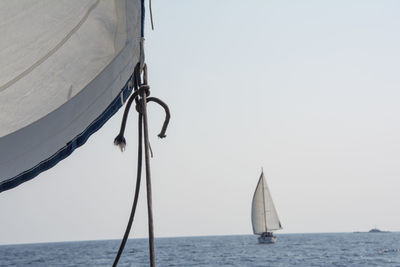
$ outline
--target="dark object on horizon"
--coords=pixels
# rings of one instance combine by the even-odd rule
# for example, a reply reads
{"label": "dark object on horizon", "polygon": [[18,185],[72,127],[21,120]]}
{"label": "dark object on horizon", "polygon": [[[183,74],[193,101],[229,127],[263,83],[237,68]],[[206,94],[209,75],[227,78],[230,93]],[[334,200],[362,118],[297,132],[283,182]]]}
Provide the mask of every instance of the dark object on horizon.
{"label": "dark object on horizon", "polygon": [[370,233],[387,233],[390,231],[383,231],[377,228],[374,228],[369,231],[367,232]]}

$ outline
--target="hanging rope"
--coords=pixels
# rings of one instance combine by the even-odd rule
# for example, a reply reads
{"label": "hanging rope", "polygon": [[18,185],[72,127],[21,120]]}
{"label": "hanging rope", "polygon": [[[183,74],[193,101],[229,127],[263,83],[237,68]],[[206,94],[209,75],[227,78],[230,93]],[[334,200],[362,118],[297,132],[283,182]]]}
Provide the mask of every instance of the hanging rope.
{"label": "hanging rope", "polygon": [[[128,115],[133,101],[135,100],[136,104],[136,109],[139,114],[138,117],[138,153],[137,176],[135,194],[130,216],[122,241],[114,262],[113,266],[117,266],[118,262],[123,251],[128,238],[133,221],[137,205],[140,188],[142,164],[143,144],[144,142],[146,181],[147,196],[148,218],[149,240],[150,262],[150,267],[155,267],[154,230],[153,223],[152,200],[151,180],[150,157],[151,151],[148,134],[148,125],[147,102],[154,102],[163,107],[166,114],[162,129],[158,136],[164,138],[170,118],[170,114],[168,106],[162,101],[160,99],[153,97],[148,97],[150,94],[150,88],[147,81],[147,66],[145,65],[141,71],[139,63],[136,65],[134,73],[134,92],[129,99],[125,108],[121,124],[120,132],[114,140],[114,144],[120,147],[121,151],[124,151],[126,145],[126,141],[124,135]],[[141,80],[141,72],[143,73],[143,83]]]}
{"label": "hanging rope", "polygon": [[142,116],[139,112],[138,119],[138,157],[137,172],[137,176],[135,192],[134,199],[132,207],[131,212],[125,232],[122,240],[117,254],[112,267],[116,267],[124,248],[128,238],[133,221],[137,205],[140,188],[141,177],[142,163]]}

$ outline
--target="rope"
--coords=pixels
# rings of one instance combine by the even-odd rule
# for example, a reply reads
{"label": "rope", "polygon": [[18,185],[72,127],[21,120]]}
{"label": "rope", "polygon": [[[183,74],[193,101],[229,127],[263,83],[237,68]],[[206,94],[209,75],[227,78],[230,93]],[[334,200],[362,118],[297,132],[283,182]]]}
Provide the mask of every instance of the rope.
{"label": "rope", "polygon": [[134,99],[138,96],[139,92],[137,91],[135,91],[129,99],[125,108],[121,125],[120,132],[114,140],[114,144],[120,147],[122,153],[125,149],[126,145],[126,141],[124,137],[124,135],[126,124],[127,118],[129,113],[130,107]]}
{"label": "rope", "polygon": [[147,102],[151,102],[152,101],[157,103],[164,108],[166,115],[161,132],[158,135],[159,138],[164,138],[166,137],[166,133],[165,135],[169,122],[170,118],[170,112],[168,106],[161,100],[157,98],[153,97],[148,97],[147,100]]}
{"label": "rope", "polygon": [[153,15],[152,12],[152,5],[151,0],[149,0],[149,7],[150,13],[151,25],[153,32],[154,30]]}
{"label": "rope", "polygon": [[[121,256],[128,238],[133,221],[136,209],[140,187],[142,164],[142,157],[143,151],[142,145],[144,142],[146,181],[147,197],[148,217],[149,239],[150,263],[150,267],[155,267],[154,230],[153,221],[152,200],[151,179],[150,158],[150,154],[152,154],[148,135],[148,125],[147,102],[155,102],[164,108],[166,115],[161,131],[158,136],[162,138],[166,137],[166,132],[170,118],[170,112],[168,107],[164,102],[157,98],[153,97],[148,97],[150,94],[150,88],[147,83],[147,67],[145,64],[141,72],[140,68],[140,64],[139,62],[135,68],[134,77],[134,92],[128,101],[124,111],[119,134],[117,136],[114,140],[114,144],[120,147],[121,151],[124,151],[126,145],[126,141],[124,135],[128,115],[134,99],[136,103],[136,109],[139,114],[138,125],[138,155],[137,176],[135,194],[130,216],[122,241],[114,262],[113,267],[116,267]],[[143,70],[143,84],[141,81],[141,73]]]}

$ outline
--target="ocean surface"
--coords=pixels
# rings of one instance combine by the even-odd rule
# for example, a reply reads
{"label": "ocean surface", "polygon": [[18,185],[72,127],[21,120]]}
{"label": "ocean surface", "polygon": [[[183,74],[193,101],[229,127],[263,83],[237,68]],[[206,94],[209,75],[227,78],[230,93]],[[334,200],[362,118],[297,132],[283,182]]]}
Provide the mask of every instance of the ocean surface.
{"label": "ocean surface", "polygon": [[[340,233],[318,234],[277,234],[278,238],[276,244],[258,244],[256,237],[248,235],[199,237],[156,238],[156,260],[157,266],[264,266],[400,266],[400,232],[393,233]],[[0,246],[0,266],[111,266],[119,246],[121,240],[105,240],[101,241],[92,241],[7,245]],[[120,260],[119,266],[148,266],[148,239],[130,239]]]}

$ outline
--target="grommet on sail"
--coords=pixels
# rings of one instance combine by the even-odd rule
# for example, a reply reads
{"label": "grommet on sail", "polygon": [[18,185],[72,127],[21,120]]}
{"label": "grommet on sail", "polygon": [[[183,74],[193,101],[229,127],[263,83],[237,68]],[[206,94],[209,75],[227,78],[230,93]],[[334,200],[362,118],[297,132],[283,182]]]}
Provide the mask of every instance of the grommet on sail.
{"label": "grommet on sail", "polygon": [[143,0],[59,0],[55,1],[43,0],[30,0],[26,1],[0,1],[0,188],[0,192],[13,188],[47,170],[69,155],[78,147],[84,144],[91,134],[97,131],[123,104],[133,90],[130,82],[135,67],[141,58],[141,40],[143,36]]}

